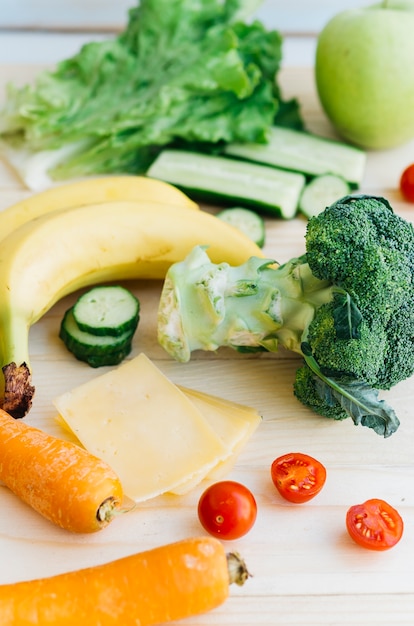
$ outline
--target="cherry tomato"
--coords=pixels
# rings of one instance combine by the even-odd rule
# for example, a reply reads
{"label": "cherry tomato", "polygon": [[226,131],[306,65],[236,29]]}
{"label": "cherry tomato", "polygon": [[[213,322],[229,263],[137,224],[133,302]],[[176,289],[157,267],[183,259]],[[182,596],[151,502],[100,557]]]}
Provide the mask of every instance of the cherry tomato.
{"label": "cherry tomato", "polygon": [[414,163],[406,168],[403,172],[400,179],[400,189],[403,196],[408,202],[414,202]]}
{"label": "cherry tomato", "polygon": [[346,517],[346,527],[352,539],[359,545],[365,548],[378,551],[386,550],[394,546],[401,538],[403,531],[403,521],[400,515],[394,508],[384,501],[380,499],[369,499],[365,503],[352,506],[348,511]]}
{"label": "cherry tomato", "polygon": [[320,462],[308,455],[300,453],[289,453],[275,459],[271,466],[271,476],[274,484],[282,496],[287,500],[293,503],[303,503],[308,501],[318,494],[324,485],[326,478],[326,469]]}
{"label": "cherry tomato", "polygon": [[198,505],[198,517],[205,530],[215,537],[227,540],[236,539],[244,535],[252,528],[257,516],[257,505],[254,497],[248,488],[237,482],[228,480],[215,483],[206,489],[200,498]]}

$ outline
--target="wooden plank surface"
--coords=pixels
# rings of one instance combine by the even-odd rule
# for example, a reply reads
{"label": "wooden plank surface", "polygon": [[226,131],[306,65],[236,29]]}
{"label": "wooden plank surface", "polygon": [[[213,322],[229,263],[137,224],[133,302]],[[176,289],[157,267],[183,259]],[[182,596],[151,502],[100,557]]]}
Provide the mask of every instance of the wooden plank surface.
{"label": "wooden plank surface", "polygon": [[[182,622],[183,626],[289,625],[302,626],[347,626],[410,625],[414,624],[414,458],[413,379],[404,382],[382,396],[393,405],[402,422],[399,430],[387,441],[348,420],[336,423],[310,413],[292,397],[292,384],[299,359],[283,350],[276,355],[244,356],[226,349],[214,354],[196,353],[189,364],[174,363],[156,342],[156,312],[161,283],[142,281],[130,285],[142,303],[142,316],[131,356],[144,352],[175,382],[257,407],[264,421],[241,455],[229,477],[244,483],[254,492],[258,505],[258,519],[252,531],[240,540],[228,543],[229,549],[237,549],[245,557],[253,576],[243,588],[232,588],[228,602],[207,615]],[[191,535],[203,534],[195,513],[202,486],[184,497],[165,496],[146,503],[113,522],[107,529],[93,536],[75,536],[52,526],[15,498],[6,488],[0,485],[0,584],[47,575],[99,563]],[[30,330],[30,351],[37,393],[27,421],[57,435],[64,436],[56,422],[52,401],[55,396],[101,373],[72,359],[57,337],[61,316],[76,296],[67,296]],[[358,548],[347,536],[344,520],[347,507],[370,497],[384,498],[399,509],[405,521],[405,535],[398,546],[386,553],[372,553]],[[281,501],[270,480],[269,465],[277,455],[297,449],[321,459],[329,473],[325,488],[316,499],[300,507]],[[397,190],[399,173],[413,158],[414,142],[398,149],[370,155],[362,191],[387,196],[397,212],[407,219],[413,219],[413,207],[402,202]],[[333,134],[318,106],[310,69],[290,68],[280,75],[284,94],[299,96],[308,128],[328,136]],[[301,218],[286,222],[268,220],[265,254],[282,261],[303,252],[306,223]],[[0,209],[29,194],[4,163],[0,168]],[[11,78],[22,83],[33,76],[37,68],[18,66],[0,67],[1,81]]]}

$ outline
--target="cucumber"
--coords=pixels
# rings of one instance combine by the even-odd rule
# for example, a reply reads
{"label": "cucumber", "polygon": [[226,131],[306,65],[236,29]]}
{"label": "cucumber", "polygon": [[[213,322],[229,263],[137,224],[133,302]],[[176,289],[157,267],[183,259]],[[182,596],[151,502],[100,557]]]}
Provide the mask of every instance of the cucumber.
{"label": "cucumber", "polygon": [[128,290],[120,286],[99,286],[93,288],[78,298],[73,309],[73,316],[80,330],[96,335],[120,336],[126,332],[135,331],[139,320],[140,305],[138,299]]}
{"label": "cucumber", "polygon": [[191,197],[227,206],[240,204],[261,212],[288,219],[296,215],[300,195],[307,179],[302,174],[284,171],[264,165],[246,162],[236,159],[178,150],[163,150],[147,171],[147,176],[168,182],[180,188]]}
{"label": "cucumber", "polygon": [[265,222],[261,216],[252,210],[240,207],[235,207],[231,208],[225,209],[217,213],[216,217],[229,224],[237,228],[256,243],[256,246],[263,247],[265,243]]}
{"label": "cucumber", "polygon": [[299,211],[309,219],[321,213],[326,207],[343,197],[350,194],[351,188],[348,182],[341,177],[331,174],[325,174],[314,178],[303,190],[299,203]]}
{"label": "cucumber", "polygon": [[118,364],[131,352],[133,332],[128,331],[117,337],[111,336],[101,336],[88,333],[79,329],[74,318],[73,311],[73,306],[66,311],[62,320],[59,335],[68,350],[73,353],[78,360],[83,361],[94,367],[113,365]]}
{"label": "cucumber", "polygon": [[121,286],[99,286],[91,289],[79,297],[73,306],[67,310],[61,323],[59,335],[67,348],[79,360],[86,362],[93,367],[117,365],[130,353],[132,346],[132,339],[139,321],[140,304],[133,294]]}
{"label": "cucumber", "polygon": [[350,185],[353,190],[360,187],[364,174],[366,162],[366,153],[359,148],[337,141],[325,138],[303,131],[274,126],[270,132],[268,144],[238,143],[230,143],[224,149],[225,155],[301,173],[308,178],[328,173],[335,174],[344,178]]}

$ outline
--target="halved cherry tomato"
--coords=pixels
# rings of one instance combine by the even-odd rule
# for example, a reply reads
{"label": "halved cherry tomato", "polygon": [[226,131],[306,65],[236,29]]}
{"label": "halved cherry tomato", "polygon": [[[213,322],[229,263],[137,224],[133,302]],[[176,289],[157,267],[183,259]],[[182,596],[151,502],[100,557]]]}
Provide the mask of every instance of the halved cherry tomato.
{"label": "halved cherry tomato", "polygon": [[198,506],[198,517],[205,530],[215,537],[227,540],[236,539],[244,535],[252,528],[257,516],[257,505],[254,496],[248,488],[236,481],[222,481],[213,484],[204,491],[200,498]]}
{"label": "halved cherry tomato", "polygon": [[408,202],[414,202],[414,163],[406,168],[403,172],[400,179],[400,189],[403,196]]}
{"label": "halved cherry tomato", "polygon": [[275,459],[271,466],[271,476],[274,484],[282,496],[287,500],[293,503],[303,503],[308,501],[318,494],[325,483],[326,477],[326,469],[320,462],[308,455],[301,453],[290,453],[281,456]]}
{"label": "halved cherry tomato", "polygon": [[365,548],[379,551],[386,550],[394,546],[400,540],[403,533],[403,520],[397,511],[390,505],[386,502],[380,499],[370,499],[363,503],[350,507],[346,515],[346,527],[352,539],[359,545]]}

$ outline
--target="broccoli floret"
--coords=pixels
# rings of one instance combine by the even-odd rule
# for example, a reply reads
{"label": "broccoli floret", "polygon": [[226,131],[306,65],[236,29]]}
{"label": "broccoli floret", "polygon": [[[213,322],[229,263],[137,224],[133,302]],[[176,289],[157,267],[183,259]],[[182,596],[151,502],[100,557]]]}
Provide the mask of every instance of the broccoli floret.
{"label": "broccoli floret", "polygon": [[338,420],[350,415],[355,423],[365,425],[387,437],[398,428],[399,422],[392,408],[378,398],[378,390],[390,388],[414,373],[414,227],[394,213],[387,200],[373,196],[357,195],[343,197],[308,222],[306,234],[306,254],[279,266],[271,259],[254,258],[238,268],[212,264],[203,248],[196,248],[185,261],[172,266],[168,274],[160,303],[159,342],[178,360],[188,360],[193,349],[213,350],[226,345],[242,351],[268,350],[276,351],[280,345],[302,355],[305,363],[298,370],[294,387],[295,396],[315,412]]}
{"label": "broccoli floret", "polygon": [[380,370],[384,362],[384,356],[387,346],[387,340],[385,329],[378,323],[368,324],[363,318],[359,326],[358,340],[351,338],[338,338],[335,323],[335,306],[333,300],[319,308],[308,329],[307,340],[312,349],[313,355],[324,373],[339,377],[346,376],[365,380],[368,384],[376,386]]}
{"label": "broccoli floret", "polygon": [[383,327],[396,311],[402,306],[413,287],[412,281],[414,256],[413,226],[395,214],[386,199],[369,196],[348,196],[335,203],[319,215],[309,221],[306,236],[306,256],[312,272],[315,276],[343,288],[352,297],[365,319],[374,320],[379,318]]}
{"label": "broccoli floret", "polygon": [[[414,269],[414,232],[412,224],[396,215],[387,201],[382,198],[359,196],[350,196],[342,199],[315,218],[309,221],[306,237],[307,260],[314,275],[321,279],[328,280],[346,291],[358,307],[372,337],[366,344],[366,370],[352,370],[356,378],[361,378],[376,388],[387,389],[414,374],[414,309],[412,305],[414,297],[413,273]],[[377,375],[372,376],[370,351],[375,351],[380,362]],[[351,355],[350,364],[354,362]]]}
{"label": "broccoli floret", "polygon": [[376,378],[375,386],[381,389],[389,389],[394,386],[397,382],[410,378],[414,372],[414,295],[412,292],[403,303],[399,309],[395,311],[386,327],[387,346],[384,352],[384,359]]}

